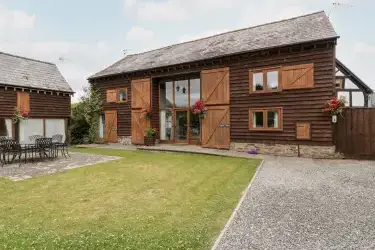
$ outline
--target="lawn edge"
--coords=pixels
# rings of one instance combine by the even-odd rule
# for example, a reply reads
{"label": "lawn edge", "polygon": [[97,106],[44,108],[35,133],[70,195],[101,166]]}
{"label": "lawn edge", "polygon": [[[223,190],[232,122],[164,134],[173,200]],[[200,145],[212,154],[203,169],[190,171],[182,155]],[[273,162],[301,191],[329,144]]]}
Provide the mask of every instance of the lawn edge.
{"label": "lawn edge", "polygon": [[218,249],[217,248],[221,240],[233,221],[239,210],[241,206],[244,201],[246,196],[249,192],[252,185],[258,174],[264,163],[264,160],[262,160],[262,161],[258,167],[249,184],[244,191],[237,205],[233,211],[230,217],[226,223],[224,227],[221,231],[219,235],[216,239],[214,244],[211,249],[212,250]]}

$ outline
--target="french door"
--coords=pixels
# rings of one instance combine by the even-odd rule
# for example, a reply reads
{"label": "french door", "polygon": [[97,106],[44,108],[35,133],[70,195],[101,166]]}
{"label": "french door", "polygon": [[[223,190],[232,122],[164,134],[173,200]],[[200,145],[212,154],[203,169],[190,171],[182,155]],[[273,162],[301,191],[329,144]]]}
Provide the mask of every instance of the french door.
{"label": "french door", "polygon": [[159,85],[160,131],[160,140],[166,142],[199,144],[201,136],[200,134],[201,128],[199,117],[191,113],[190,109],[194,104],[198,100],[201,98],[201,93],[200,78],[192,78],[192,79],[173,81],[162,81]]}

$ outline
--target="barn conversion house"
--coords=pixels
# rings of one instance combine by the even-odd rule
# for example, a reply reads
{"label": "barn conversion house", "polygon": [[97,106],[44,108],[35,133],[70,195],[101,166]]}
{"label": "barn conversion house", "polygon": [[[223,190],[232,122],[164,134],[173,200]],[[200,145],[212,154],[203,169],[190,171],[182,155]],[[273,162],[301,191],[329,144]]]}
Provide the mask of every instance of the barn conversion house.
{"label": "barn conversion house", "polygon": [[[73,92],[71,88],[60,72],[55,64],[40,61],[0,52],[0,125],[0,135],[10,137],[25,143],[29,142],[30,136],[37,135],[46,136],[50,137],[55,134],[61,134],[66,137],[67,126],[70,115],[71,96]],[[16,123],[12,121],[16,112],[16,108],[26,119],[20,121]]]}
{"label": "barn conversion house", "polygon": [[[302,154],[334,154],[332,117],[322,112],[323,104],[336,94],[336,61],[335,48],[338,37],[324,11],[281,21],[234,31],[137,54],[128,55],[111,66],[89,77],[89,82],[98,90],[102,97],[104,114],[102,120],[101,136],[112,143],[130,138],[134,144],[142,144],[144,140],[144,129],[150,126],[158,129],[160,143],[174,143],[197,144],[203,147],[243,150],[255,148],[264,153],[291,155]],[[202,100],[206,105],[208,110],[205,119],[200,119],[192,113],[191,108],[197,100]],[[143,109],[150,109],[152,113],[151,119],[147,120],[141,114]]]}

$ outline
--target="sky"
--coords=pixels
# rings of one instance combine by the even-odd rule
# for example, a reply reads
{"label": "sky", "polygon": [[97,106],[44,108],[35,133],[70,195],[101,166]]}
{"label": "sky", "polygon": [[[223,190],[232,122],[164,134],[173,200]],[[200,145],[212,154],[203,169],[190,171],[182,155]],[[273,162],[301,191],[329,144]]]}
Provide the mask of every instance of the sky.
{"label": "sky", "polygon": [[[372,78],[372,71],[375,66],[375,33],[371,24],[375,24],[375,1],[369,0],[227,0],[73,0],[0,0],[0,51],[56,63],[62,73],[76,93],[73,98],[73,102],[77,101],[82,93],[82,88],[88,84],[87,77],[107,67],[127,54],[142,52],[168,45],[234,30],[323,10],[329,15],[335,29],[340,37],[337,48],[337,57],[372,88],[375,89],[375,82]],[[340,6],[333,7],[333,2],[339,2]]]}

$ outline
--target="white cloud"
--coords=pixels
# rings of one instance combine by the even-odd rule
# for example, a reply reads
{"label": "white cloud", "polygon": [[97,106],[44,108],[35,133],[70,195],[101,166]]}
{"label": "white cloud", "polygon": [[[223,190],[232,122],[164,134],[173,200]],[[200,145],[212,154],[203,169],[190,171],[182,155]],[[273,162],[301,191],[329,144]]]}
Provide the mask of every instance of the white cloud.
{"label": "white cloud", "polygon": [[138,17],[143,20],[150,20],[169,21],[184,20],[187,16],[187,14],[184,8],[180,5],[178,1],[170,0],[168,1],[155,3],[157,2],[150,2],[141,4],[138,9],[137,14]]}
{"label": "white cloud", "polygon": [[132,7],[136,5],[137,3],[137,1],[135,0],[124,0],[124,2],[125,8],[130,7]]}
{"label": "white cloud", "polygon": [[152,39],[154,35],[153,31],[140,27],[133,27],[127,32],[126,37],[126,38],[128,41],[137,42],[146,42]]}
{"label": "white cloud", "polygon": [[0,30],[7,31],[15,29],[29,29],[33,28],[35,24],[36,18],[35,14],[29,14],[23,11],[17,10],[11,10],[6,7],[6,6],[0,4]]}

